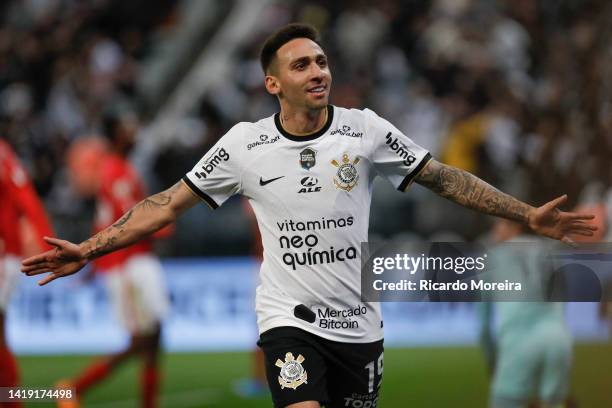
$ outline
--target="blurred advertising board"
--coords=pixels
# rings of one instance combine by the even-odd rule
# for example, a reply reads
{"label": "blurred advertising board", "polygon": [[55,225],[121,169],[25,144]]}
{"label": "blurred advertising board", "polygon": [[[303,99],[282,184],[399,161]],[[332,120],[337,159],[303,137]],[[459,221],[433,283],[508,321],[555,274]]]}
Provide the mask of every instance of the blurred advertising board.
{"label": "blurred advertising board", "polygon": [[[169,352],[199,351],[249,350],[253,348],[257,339],[254,299],[258,266],[254,260],[246,258],[209,258],[169,259],[163,261],[172,307],[163,329],[164,347]],[[105,353],[120,349],[128,342],[127,334],[117,323],[110,307],[103,282],[99,277],[86,281],[79,275],[58,280],[44,287],[37,287],[36,278],[21,278],[8,310],[7,327],[9,342],[17,353],[27,354]],[[478,324],[473,303],[386,302],[382,304],[387,346],[412,346],[476,344]],[[577,340],[599,341],[607,339],[607,327],[598,317],[598,303],[573,303],[568,305],[568,322]]]}

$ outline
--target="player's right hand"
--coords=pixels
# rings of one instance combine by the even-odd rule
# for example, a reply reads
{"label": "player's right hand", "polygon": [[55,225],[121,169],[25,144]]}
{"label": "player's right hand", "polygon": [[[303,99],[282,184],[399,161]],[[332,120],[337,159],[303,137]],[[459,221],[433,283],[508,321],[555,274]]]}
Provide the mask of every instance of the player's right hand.
{"label": "player's right hand", "polygon": [[28,276],[36,275],[49,272],[47,276],[37,283],[42,286],[60,277],[68,276],[77,272],[86,265],[87,261],[82,255],[78,245],[68,241],[55,238],[44,237],[44,240],[55,248],[45,252],[28,258],[22,261],[22,266],[21,271]]}

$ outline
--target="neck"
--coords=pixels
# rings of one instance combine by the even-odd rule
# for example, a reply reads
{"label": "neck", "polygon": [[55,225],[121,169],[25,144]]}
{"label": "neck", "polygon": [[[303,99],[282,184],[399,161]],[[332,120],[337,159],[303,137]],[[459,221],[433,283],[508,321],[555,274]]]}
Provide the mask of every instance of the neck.
{"label": "neck", "polygon": [[327,106],[319,109],[303,110],[296,110],[281,105],[280,117],[283,128],[288,132],[294,135],[308,135],[316,132],[324,126],[327,120]]}

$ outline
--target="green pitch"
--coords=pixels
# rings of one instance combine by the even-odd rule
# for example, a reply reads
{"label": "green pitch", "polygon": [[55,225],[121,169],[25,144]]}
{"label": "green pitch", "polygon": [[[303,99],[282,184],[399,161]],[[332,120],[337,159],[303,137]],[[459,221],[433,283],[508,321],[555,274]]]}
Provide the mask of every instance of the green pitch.
{"label": "green pitch", "polygon": [[[483,361],[477,348],[469,347],[451,348],[385,349],[384,383],[379,406],[385,408],[428,408],[435,407],[472,408],[485,407],[487,398],[487,378]],[[205,407],[210,408],[233,407],[248,408],[271,407],[270,397],[244,399],[233,395],[233,382],[249,373],[251,359],[249,353],[218,353],[214,354],[171,354],[164,357],[163,364],[164,368],[161,407],[186,408]],[[582,407],[612,407],[612,395],[609,391],[612,365],[612,344],[582,344],[575,347],[575,365],[572,384],[573,393]],[[138,406],[138,365],[131,361],[105,382],[90,391],[83,406],[94,408],[129,408]],[[73,375],[90,362],[91,356],[56,356],[52,357],[20,357],[23,387],[50,387],[57,379]],[[30,407],[44,407],[50,404],[37,403],[26,405]]]}

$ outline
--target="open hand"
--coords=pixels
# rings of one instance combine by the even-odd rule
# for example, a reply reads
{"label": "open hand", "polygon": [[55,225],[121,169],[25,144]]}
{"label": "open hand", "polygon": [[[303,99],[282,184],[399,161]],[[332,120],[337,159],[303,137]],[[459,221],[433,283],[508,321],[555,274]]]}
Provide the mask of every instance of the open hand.
{"label": "open hand", "polygon": [[575,235],[592,236],[597,227],[586,222],[593,219],[595,215],[561,211],[558,207],[567,201],[567,195],[563,195],[533,210],[528,217],[528,226],[537,234],[560,240],[565,243],[572,245],[574,242],[568,235]]}
{"label": "open hand", "polygon": [[79,271],[88,262],[82,255],[78,245],[68,241],[55,238],[44,237],[44,240],[55,248],[34,256],[28,258],[22,261],[22,266],[21,271],[29,276],[50,272],[51,273],[37,283],[40,285],[44,285],[58,278],[71,275]]}

